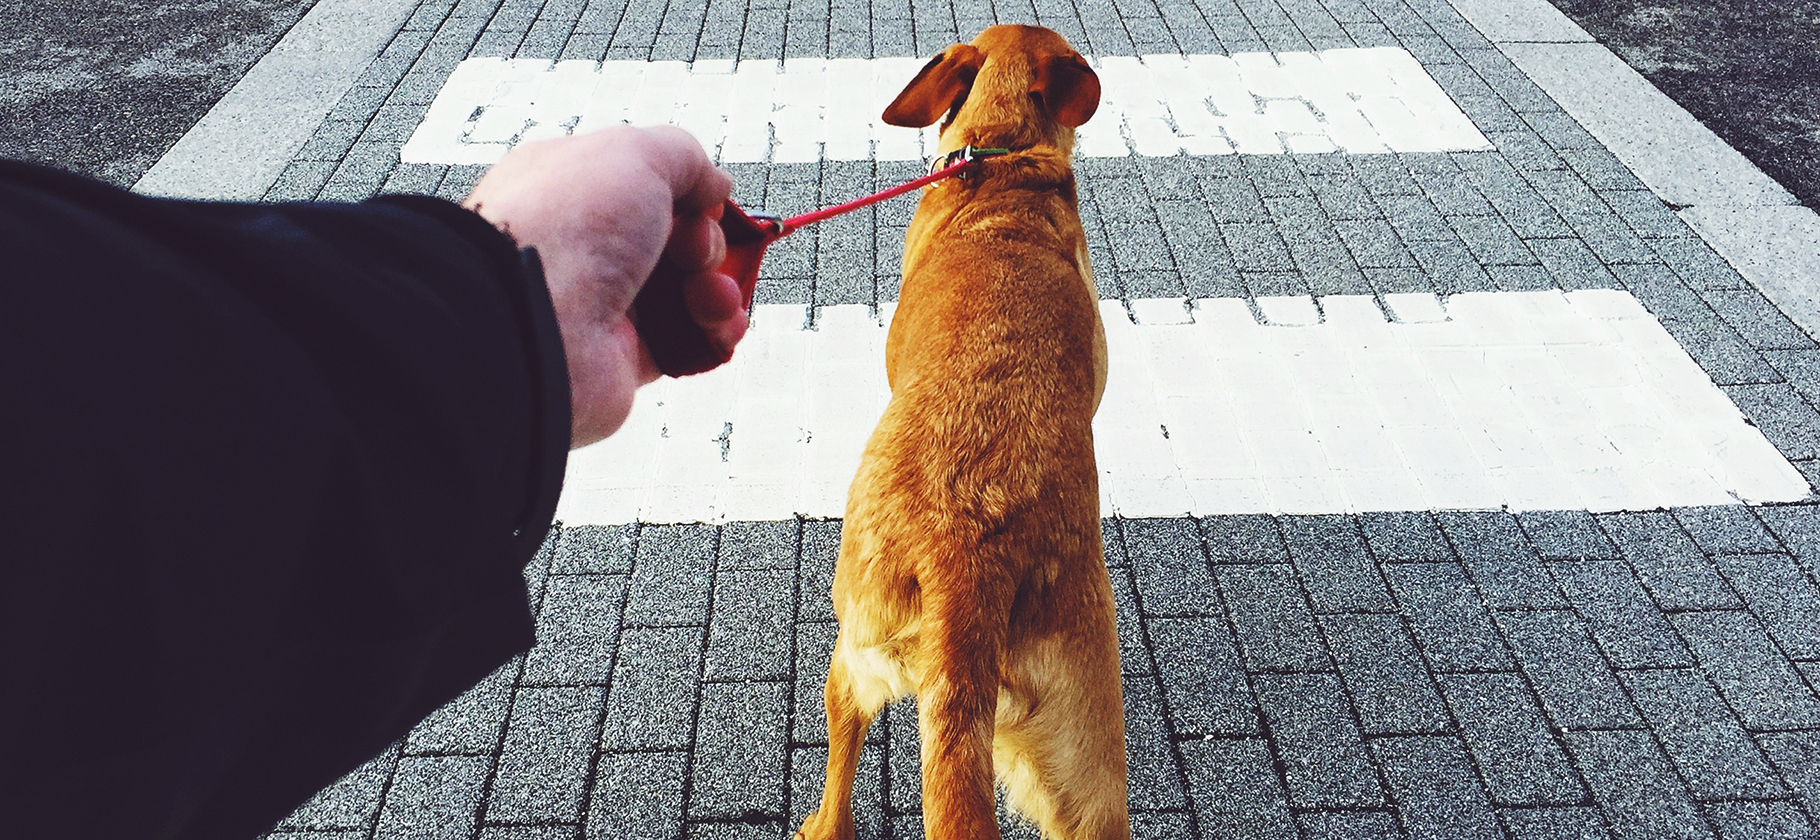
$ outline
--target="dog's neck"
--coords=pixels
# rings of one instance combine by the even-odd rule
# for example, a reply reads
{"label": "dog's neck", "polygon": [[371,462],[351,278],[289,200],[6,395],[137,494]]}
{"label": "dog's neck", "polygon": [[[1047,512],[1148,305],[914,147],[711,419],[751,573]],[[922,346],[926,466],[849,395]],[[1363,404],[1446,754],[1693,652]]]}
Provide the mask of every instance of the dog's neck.
{"label": "dog's neck", "polygon": [[977,159],[972,169],[961,177],[938,183],[972,185],[987,183],[1001,187],[1020,187],[1030,189],[1052,189],[1073,183],[1072,152],[1046,143],[1024,148],[1009,147],[1011,151]]}

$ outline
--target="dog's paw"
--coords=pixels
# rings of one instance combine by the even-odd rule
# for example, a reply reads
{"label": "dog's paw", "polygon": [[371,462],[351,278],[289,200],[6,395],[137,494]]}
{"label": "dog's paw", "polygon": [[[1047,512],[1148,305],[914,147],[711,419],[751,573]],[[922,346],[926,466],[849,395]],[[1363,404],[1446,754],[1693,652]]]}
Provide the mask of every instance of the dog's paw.
{"label": "dog's paw", "polygon": [[853,823],[850,818],[845,819],[831,818],[818,811],[807,818],[801,827],[793,836],[793,840],[853,840],[855,835]]}

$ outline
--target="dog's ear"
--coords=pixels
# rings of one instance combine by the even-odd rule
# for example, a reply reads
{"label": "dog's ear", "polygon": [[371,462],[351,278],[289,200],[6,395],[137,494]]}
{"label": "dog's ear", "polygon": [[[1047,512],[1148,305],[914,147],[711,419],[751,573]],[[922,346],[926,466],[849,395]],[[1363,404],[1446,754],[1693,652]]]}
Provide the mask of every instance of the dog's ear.
{"label": "dog's ear", "polygon": [[883,120],[888,124],[901,127],[922,128],[938,121],[970,87],[984,60],[984,54],[971,45],[957,43],[948,48],[925,65],[883,113]]}
{"label": "dog's ear", "polygon": [[1102,89],[1096,75],[1079,53],[1071,53],[1047,56],[1038,61],[1032,93],[1038,95],[1048,114],[1060,124],[1070,127],[1078,127],[1088,121],[1097,110]]}

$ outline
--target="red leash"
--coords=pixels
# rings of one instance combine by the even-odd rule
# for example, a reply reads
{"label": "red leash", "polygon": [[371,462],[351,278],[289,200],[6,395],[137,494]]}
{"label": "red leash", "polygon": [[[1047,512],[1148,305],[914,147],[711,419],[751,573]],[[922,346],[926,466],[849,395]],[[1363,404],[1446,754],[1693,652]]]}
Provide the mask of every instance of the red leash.
{"label": "red leash", "polygon": [[[805,226],[856,210],[963,173],[984,157],[1007,153],[1006,149],[979,149],[968,146],[933,161],[930,173],[907,183],[839,205],[783,219],[766,214],[750,214],[728,199],[719,223],[727,242],[727,256],[719,270],[739,283],[745,307],[750,311],[762,257],[769,244]],[[662,371],[669,376],[683,376],[706,372],[732,359],[733,348],[716,345],[687,312],[679,283],[647,283],[634,302],[638,331]]]}

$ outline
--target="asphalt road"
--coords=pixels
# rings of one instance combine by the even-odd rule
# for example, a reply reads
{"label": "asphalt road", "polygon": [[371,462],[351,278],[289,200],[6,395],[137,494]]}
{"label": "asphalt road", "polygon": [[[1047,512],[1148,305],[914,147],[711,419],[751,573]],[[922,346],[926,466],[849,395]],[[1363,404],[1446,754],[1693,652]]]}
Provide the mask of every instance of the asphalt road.
{"label": "asphalt road", "polygon": [[129,187],[259,60],[313,4],[315,0],[83,0],[62,3],[43,0],[0,0],[0,157],[45,162]]}
{"label": "asphalt road", "polygon": [[1697,0],[1551,0],[1556,6],[1810,207],[1820,207],[1820,40],[1820,3],[1813,0],[1730,0],[1720,3]]}

